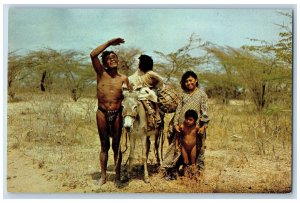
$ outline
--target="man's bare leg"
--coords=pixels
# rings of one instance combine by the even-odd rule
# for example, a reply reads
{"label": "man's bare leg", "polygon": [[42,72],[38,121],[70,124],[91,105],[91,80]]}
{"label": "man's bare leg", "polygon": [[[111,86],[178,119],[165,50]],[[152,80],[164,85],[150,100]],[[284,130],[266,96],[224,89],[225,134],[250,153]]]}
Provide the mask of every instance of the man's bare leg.
{"label": "man's bare leg", "polygon": [[97,184],[101,186],[101,185],[105,184],[107,179],[106,176],[107,167],[108,157],[108,153],[110,146],[109,136],[107,132],[107,130],[105,116],[102,112],[98,111],[97,112],[97,122],[98,130],[101,146],[100,159],[101,173],[101,177],[97,182]]}
{"label": "man's bare leg", "polygon": [[121,169],[122,155],[121,151],[119,150],[119,146],[117,144],[113,144],[114,157],[115,169],[115,183],[117,186],[120,185],[121,177],[120,173]]}
{"label": "man's bare leg", "polygon": [[107,165],[108,157],[108,152],[101,151],[100,154],[100,158],[101,172],[101,176],[99,180],[98,179],[97,184],[101,186],[101,185],[105,184],[107,179],[106,178]]}
{"label": "man's bare leg", "polygon": [[112,141],[112,146],[114,154],[115,172],[115,183],[118,187],[121,183],[121,177],[120,170],[121,172],[122,154],[120,148],[120,142],[122,133],[121,118],[120,114],[119,114],[116,119],[114,127],[114,133]]}

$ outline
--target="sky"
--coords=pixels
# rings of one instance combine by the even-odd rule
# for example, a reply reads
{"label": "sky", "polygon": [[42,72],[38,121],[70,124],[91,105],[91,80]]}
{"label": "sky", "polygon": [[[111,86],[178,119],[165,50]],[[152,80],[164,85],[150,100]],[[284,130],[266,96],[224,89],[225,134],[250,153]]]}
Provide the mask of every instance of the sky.
{"label": "sky", "polygon": [[[128,8],[95,8],[89,7],[85,8],[73,7],[30,7],[15,7],[11,6],[8,11],[8,51],[21,50],[34,50],[46,47],[58,50],[67,49],[71,49],[80,50],[88,53],[97,46],[115,37],[120,37],[125,39],[124,48],[135,47],[139,48],[145,53],[153,53],[153,51],[159,51],[166,54],[175,51],[183,46],[187,44],[189,38],[193,32],[203,40],[212,42],[218,45],[225,46],[238,47],[253,43],[248,38],[253,38],[265,40],[272,42],[278,40],[278,34],[280,30],[276,24],[288,23],[287,18],[278,14],[279,8],[264,9],[260,8],[253,9],[247,8],[224,9],[192,8],[185,9],[175,8],[170,9]],[[287,8],[286,12],[293,12]]]}

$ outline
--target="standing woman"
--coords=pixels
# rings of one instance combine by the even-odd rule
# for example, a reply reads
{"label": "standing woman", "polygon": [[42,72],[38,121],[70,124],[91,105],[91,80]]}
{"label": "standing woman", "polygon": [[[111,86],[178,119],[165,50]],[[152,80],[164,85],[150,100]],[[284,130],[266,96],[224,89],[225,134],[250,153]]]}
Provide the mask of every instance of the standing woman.
{"label": "standing woman", "polygon": [[[208,98],[205,92],[199,88],[198,79],[196,74],[192,71],[188,71],[183,74],[180,83],[183,91],[179,98],[179,102],[175,113],[174,122],[175,131],[180,132],[180,125],[183,124],[185,118],[184,116],[186,111],[191,109],[196,111],[198,114],[200,124],[199,134],[206,137],[205,130],[208,126],[209,121],[208,110]],[[197,154],[197,164],[201,172],[204,168],[204,161],[205,143],[200,143],[200,139],[198,139]]]}

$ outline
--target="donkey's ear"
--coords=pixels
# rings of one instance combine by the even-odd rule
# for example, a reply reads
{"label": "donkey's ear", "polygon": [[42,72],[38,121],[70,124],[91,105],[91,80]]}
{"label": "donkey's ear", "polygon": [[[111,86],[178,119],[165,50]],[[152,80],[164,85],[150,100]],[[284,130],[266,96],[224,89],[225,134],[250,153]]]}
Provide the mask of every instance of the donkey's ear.
{"label": "donkey's ear", "polygon": [[126,83],[124,82],[122,82],[122,94],[125,98],[128,94],[129,92],[129,89]]}
{"label": "donkey's ear", "polygon": [[127,90],[128,90],[128,88],[127,84],[123,81],[122,84],[122,91]]}

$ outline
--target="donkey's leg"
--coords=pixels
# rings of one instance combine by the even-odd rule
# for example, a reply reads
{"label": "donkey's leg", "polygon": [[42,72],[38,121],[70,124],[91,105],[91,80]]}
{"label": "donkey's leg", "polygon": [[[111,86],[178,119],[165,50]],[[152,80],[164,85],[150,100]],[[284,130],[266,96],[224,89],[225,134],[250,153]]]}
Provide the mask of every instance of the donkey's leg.
{"label": "donkey's leg", "polygon": [[145,183],[149,183],[150,182],[149,179],[148,169],[147,164],[147,160],[149,151],[149,147],[147,146],[151,146],[148,143],[148,137],[147,135],[143,135],[142,144],[142,161],[144,165],[144,179]]}
{"label": "donkey's leg", "polygon": [[133,164],[134,158],[134,154],[136,139],[135,133],[131,133],[129,136],[130,142],[130,151],[129,156],[128,171],[127,169],[128,173],[128,178],[130,178],[132,173]]}
{"label": "donkey's leg", "polygon": [[146,136],[146,156],[147,160],[149,156],[151,141],[150,143],[150,137],[148,136]]}
{"label": "donkey's leg", "polygon": [[161,129],[159,129],[155,131],[155,136],[154,149],[156,160],[157,165],[160,166],[160,160],[159,149],[160,139],[161,139],[160,135],[161,135],[159,130]]}

